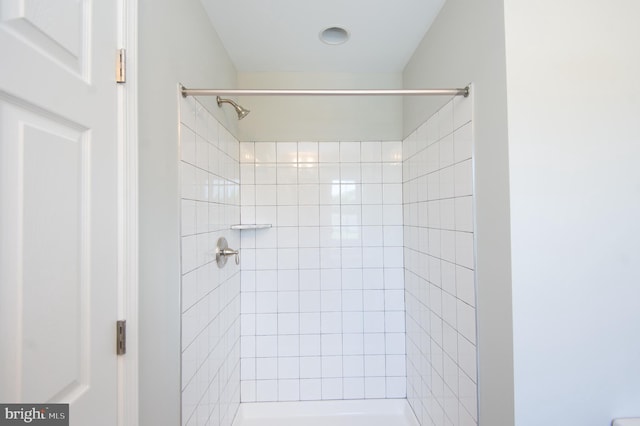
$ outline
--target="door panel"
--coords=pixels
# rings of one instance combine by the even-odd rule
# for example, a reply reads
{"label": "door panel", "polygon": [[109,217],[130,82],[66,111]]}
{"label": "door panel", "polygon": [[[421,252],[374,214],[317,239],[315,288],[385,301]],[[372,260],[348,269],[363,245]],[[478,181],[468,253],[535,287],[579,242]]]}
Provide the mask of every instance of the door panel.
{"label": "door panel", "polygon": [[117,110],[114,74],[116,43],[116,2],[81,0],[8,0],[0,2],[0,53],[4,63],[0,68],[0,342],[0,401],[32,403],[62,402],[70,404],[70,425],[116,425],[117,380],[115,345],[115,325],[117,310],[118,209],[117,188]]}
{"label": "door panel", "polygon": [[53,64],[67,68],[79,75],[86,75],[88,49],[83,49],[84,41],[88,41],[87,32],[90,28],[86,18],[90,17],[90,2],[77,0],[54,1],[46,0],[3,0],[0,10],[4,29],[28,45],[30,49],[36,50],[42,55],[49,57]]}

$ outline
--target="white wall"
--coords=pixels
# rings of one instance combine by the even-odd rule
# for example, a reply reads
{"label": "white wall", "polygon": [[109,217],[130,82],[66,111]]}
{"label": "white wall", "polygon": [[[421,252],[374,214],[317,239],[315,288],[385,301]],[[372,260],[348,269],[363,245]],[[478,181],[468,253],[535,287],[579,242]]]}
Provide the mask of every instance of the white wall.
{"label": "white wall", "polygon": [[606,425],[615,417],[640,416],[640,227],[640,167],[640,52],[638,48],[640,4],[634,0],[594,1],[545,1],[506,0],[505,5],[507,53],[513,283],[516,425],[521,426],[552,424],[589,426]]}
{"label": "white wall", "polygon": [[240,400],[240,268],[231,257],[224,267],[219,268],[216,261],[215,248],[219,238],[225,237],[230,248],[240,248],[240,234],[229,228],[240,221],[240,194],[239,143],[198,100],[188,97],[180,100],[181,206],[181,302],[182,322],[181,334],[182,364],[182,424],[189,426],[204,425],[229,426],[235,416]]}
{"label": "white wall", "polygon": [[242,223],[273,223],[273,228],[242,231],[242,402],[382,398],[404,398],[406,394],[402,203],[402,144],[398,141],[300,142],[241,142]]}
{"label": "white wall", "polygon": [[[253,112],[239,123],[242,143],[242,222],[267,222],[275,225],[271,230],[243,231],[243,382],[242,401],[303,400],[353,398],[405,397],[404,340],[404,306],[402,302],[401,156],[402,100],[397,97],[242,97],[237,101]],[[399,88],[403,82],[399,74],[275,73],[241,73],[238,78],[240,88]],[[383,178],[388,199],[385,218],[377,214],[382,212]],[[385,362],[392,362],[393,366],[386,369]]]}
{"label": "white wall", "polygon": [[[510,260],[508,164],[503,0],[448,0],[404,71],[404,86],[408,88],[429,87],[458,87],[474,82],[474,113],[476,224],[477,317],[479,361],[479,411],[480,425],[513,425],[513,391]],[[446,100],[431,98],[407,98],[404,102],[404,131],[407,136],[436,111]]]}
{"label": "white wall", "polygon": [[405,139],[403,145],[403,181],[405,261],[405,288],[407,332],[407,398],[422,425],[477,425],[477,358],[476,311],[472,157],[473,149],[472,94],[469,98],[457,97],[451,100]]}
{"label": "white wall", "polygon": [[[188,86],[234,87],[236,73],[209,22],[205,12],[197,0],[170,0],[164,1],[140,0],[139,40],[140,202],[140,425],[176,425],[180,423],[180,235],[179,195],[178,106],[177,83],[181,82]],[[212,110],[226,126],[233,126],[235,119],[227,124],[224,112],[216,108]]]}
{"label": "white wall", "polygon": [[[402,99],[398,97],[241,97],[237,101],[253,112],[240,123],[240,141],[337,141],[402,140]],[[400,88],[402,84],[402,77],[400,73],[392,74],[316,73],[295,73],[240,73],[238,77],[239,88],[249,89],[263,88],[304,89],[343,89]]]}

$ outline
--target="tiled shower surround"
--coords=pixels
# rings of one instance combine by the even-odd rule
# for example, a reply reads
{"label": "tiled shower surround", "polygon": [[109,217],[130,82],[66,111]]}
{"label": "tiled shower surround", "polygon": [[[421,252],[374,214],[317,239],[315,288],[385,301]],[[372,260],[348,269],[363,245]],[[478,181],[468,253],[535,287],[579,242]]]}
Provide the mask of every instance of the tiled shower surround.
{"label": "tiled shower surround", "polygon": [[182,425],[230,426],[238,407],[240,395],[240,269],[231,259],[223,269],[219,269],[215,261],[215,246],[219,237],[226,236],[230,247],[237,248],[241,242],[238,233],[229,231],[230,225],[238,222],[240,216],[238,142],[201,104],[192,98],[182,99],[180,109],[181,187],[182,245],[181,255],[182,349]]}
{"label": "tiled shower surround", "polygon": [[377,398],[405,398],[406,392],[402,204],[402,142],[258,142],[240,144],[242,211],[242,223],[272,224],[273,228],[242,232],[242,393],[242,402]]}
{"label": "tiled shower surround", "polygon": [[[422,426],[477,426],[474,225],[472,99],[454,98],[402,142],[238,142],[196,99],[181,100],[182,250],[182,425],[229,426],[241,402],[385,398],[407,398]],[[231,261],[221,270],[214,262],[215,242],[224,235],[232,248],[241,247],[241,269]],[[271,225],[270,229],[230,230],[231,224]]]}
{"label": "tiled shower surround", "polygon": [[403,183],[404,204],[405,278],[407,320],[407,357],[408,399],[422,425],[448,425],[471,426],[477,424],[477,394],[474,249],[473,182],[472,157],[473,152],[472,99],[459,97],[447,104],[409,136],[404,142]]}

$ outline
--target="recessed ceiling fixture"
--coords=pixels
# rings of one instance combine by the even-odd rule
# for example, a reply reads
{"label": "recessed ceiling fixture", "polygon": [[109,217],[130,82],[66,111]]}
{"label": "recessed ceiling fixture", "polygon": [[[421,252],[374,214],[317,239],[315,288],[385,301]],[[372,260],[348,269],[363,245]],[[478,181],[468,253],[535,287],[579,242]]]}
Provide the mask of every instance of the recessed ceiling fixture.
{"label": "recessed ceiling fixture", "polygon": [[320,34],[320,39],[325,43],[331,45],[337,45],[345,43],[349,39],[349,35],[348,31],[343,28],[339,27],[330,27],[323,30]]}

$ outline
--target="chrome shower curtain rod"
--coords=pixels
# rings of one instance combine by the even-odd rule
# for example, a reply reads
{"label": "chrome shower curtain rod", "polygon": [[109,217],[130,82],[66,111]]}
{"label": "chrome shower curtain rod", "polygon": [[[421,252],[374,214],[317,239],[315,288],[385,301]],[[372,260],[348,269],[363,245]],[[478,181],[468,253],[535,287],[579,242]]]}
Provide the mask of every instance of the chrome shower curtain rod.
{"label": "chrome shower curtain rod", "polygon": [[317,89],[191,89],[182,87],[181,92],[183,97],[192,96],[462,96],[467,97],[469,94],[469,86],[464,88],[448,89],[381,89],[365,90],[337,89],[333,90]]}

